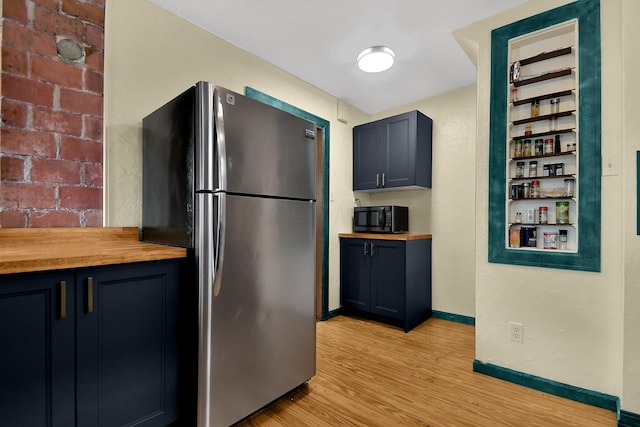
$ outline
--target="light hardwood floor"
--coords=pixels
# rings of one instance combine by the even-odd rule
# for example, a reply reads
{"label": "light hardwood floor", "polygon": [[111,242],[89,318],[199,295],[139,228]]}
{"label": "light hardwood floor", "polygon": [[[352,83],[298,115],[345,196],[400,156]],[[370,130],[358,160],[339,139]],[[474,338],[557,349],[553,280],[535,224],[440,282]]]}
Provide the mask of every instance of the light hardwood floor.
{"label": "light hardwood floor", "polygon": [[474,356],[474,327],[438,319],[430,319],[406,335],[401,329],[366,320],[340,316],[317,324],[317,373],[306,386],[290,393],[239,424],[239,426],[439,426],[581,426],[616,426],[616,416],[614,412],[579,403],[473,372],[472,367]]}

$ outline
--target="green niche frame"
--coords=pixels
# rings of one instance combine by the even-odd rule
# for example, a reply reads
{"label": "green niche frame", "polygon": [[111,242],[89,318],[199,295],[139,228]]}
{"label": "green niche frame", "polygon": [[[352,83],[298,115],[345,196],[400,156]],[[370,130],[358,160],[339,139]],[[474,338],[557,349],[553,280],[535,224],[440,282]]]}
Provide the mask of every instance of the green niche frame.
{"label": "green niche frame", "polygon": [[[490,126],[488,254],[489,262],[597,272],[601,270],[601,160],[601,53],[600,30],[600,0],[578,0],[571,3],[516,22],[492,31]],[[536,31],[577,18],[579,47],[578,64],[579,110],[578,123],[580,147],[578,198],[579,217],[578,221],[579,239],[576,253],[541,251],[524,251],[506,247],[505,201],[506,197],[506,147],[508,52],[508,43],[510,39]]]}
{"label": "green niche frame", "polygon": [[323,167],[322,174],[322,252],[322,270],[321,274],[322,280],[321,292],[322,296],[321,307],[321,320],[327,320],[331,317],[328,308],[328,271],[329,249],[329,165],[330,139],[330,122],[326,120],[257,90],[247,86],[245,89],[245,95],[250,98],[254,99],[315,123],[317,127],[322,129],[323,138],[322,145],[322,163]]}

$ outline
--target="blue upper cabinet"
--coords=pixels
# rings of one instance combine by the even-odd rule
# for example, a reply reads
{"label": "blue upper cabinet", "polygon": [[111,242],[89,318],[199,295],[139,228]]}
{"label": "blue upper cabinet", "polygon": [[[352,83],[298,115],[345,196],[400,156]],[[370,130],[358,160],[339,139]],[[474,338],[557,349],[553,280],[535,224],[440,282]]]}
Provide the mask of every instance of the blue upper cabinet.
{"label": "blue upper cabinet", "polygon": [[432,119],[415,110],[406,113],[357,126],[353,128],[353,191],[375,191],[431,188],[432,152]]}

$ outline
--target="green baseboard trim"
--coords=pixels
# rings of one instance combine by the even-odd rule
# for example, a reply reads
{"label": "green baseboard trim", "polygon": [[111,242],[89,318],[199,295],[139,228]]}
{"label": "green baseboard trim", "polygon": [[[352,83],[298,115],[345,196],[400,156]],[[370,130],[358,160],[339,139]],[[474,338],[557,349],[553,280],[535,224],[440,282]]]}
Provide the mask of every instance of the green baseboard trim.
{"label": "green baseboard trim", "polygon": [[619,398],[614,396],[578,387],[520,372],[495,365],[482,362],[476,359],[473,363],[473,371],[521,385],[537,390],[576,401],[619,413]]}
{"label": "green baseboard trim", "polygon": [[618,427],[640,427],[640,414],[638,414],[623,410],[621,410],[619,415],[618,422]]}
{"label": "green baseboard trim", "polygon": [[475,326],[475,318],[473,317],[456,314],[439,311],[433,310],[432,313],[432,317],[435,318],[451,321],[464,324],[471,325]]}
{"label": "green baseboard trim", "polygon": [[328,320],[337,316],[341,314],[341,308],[337,308],[339,309],[332,310],[328,312],[326,318],[322,319],[324,320]]}

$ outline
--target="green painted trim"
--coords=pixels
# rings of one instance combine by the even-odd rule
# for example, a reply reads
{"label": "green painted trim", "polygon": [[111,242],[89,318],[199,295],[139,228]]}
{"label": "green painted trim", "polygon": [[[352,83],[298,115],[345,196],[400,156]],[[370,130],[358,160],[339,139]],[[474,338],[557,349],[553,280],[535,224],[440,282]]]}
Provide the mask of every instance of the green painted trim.
{"label": "green painted trim", "polygon": [[327,320],[338,316],[342,314],[342,310],[341,308],[337,308],[339,309],[332,310],[328,313],[327,318],[322,320]]}
{"label": "green painted trim", "polygon": [[640,414],[638,414],[623,410],[621,410],[619,415],[618,422],[618,427],[640,427]]}
{"label": "green painted trim", "polygon": [[328,271],[329,249],[329,172],[330,134],[330,122],[324,119],[312,114],[250,87],[245,87],[245,96],[252,98],[290,113],[297,116],[315,123],[322,131],[323,136],[322,159],[323,168],[322,173],[322,228],[323,232],[322,241],[322,320],[326,320],[328,315]]}
{"label": "green painted trim", "polygon": [[516,371],[495,365],[482,362],[476,359],[473,363],[473,371],[544,392],[550,394],[598,407],[618,413],[620,401],[618,397],[574,386]]}
{"label": "green painted trim", "polygon": [[636,210],[637,228],[637,235],[640,235],[640,151],[636,151],[636,202],[637,206]]}
{"label": "green painted trim", "polygon": [[[601,73],[600,0],[578,0],[568,4],[497,29],[492,31],[491,76],[491,99],[489,175],[489,262],[599,272],[601,268],[601,160]],[[578,19],[579,55],[579,120],[578,124],[580,148],[578,198],[580,216],[578,220],[579,240],[577,253],[523,251],[506,247],[505,223],[506,177],[506,148],[508,41],[513,38],[571,20]]]}
{"label": "green painted trim", "polygon": [[464,324],[471,325],[475,326],[475,318],[473,317],[456,314],[444,312],[440,311],[432,310],[432,317],[435,318],[451,321]]}

